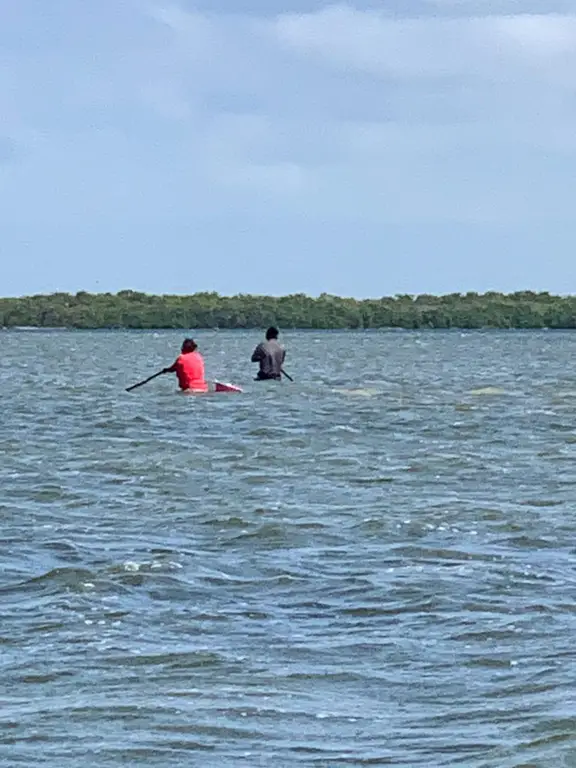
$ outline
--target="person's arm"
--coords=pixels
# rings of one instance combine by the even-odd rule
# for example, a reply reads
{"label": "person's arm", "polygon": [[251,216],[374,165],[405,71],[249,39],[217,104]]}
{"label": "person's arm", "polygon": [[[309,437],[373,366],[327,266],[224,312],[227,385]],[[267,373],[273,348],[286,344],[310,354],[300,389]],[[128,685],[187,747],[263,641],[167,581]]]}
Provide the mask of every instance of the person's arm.
{"label": "person's arm", "polygon": [[253,353],[251,358],[251,362],[255,363],[259,363],[260,361],[264,359],[265,356],[264,351],[262,347],[262,344],[259,344],[255,349]]}
{"label": "person's arm", "polygon": [[175,361],[172,365],[172,366],[162,369],[162,373],[165,374],[176,372],[177,368],[177,361]]}

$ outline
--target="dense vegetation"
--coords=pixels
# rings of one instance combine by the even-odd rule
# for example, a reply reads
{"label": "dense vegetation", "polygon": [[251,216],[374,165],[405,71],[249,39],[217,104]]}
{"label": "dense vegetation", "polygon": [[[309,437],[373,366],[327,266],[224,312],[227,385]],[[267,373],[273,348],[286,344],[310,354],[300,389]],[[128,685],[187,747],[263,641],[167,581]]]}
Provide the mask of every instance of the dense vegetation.
{"label": "dense vegetation", "polygon": [[157,296],[126,290],[116,294],[64,293],[0,299],[0,327],[30,326],[41,327],[150,329],[155,328],[261,328],[273,323],[283,328],[335,329],[380,328],[576,328],[576,297],[561,297],[527,291],[507,295],[499,293],[400,296],[361,300],[323,294],[316,299],[300,294],[278,297],[243,295],[227,297],[214,293],[199,293],[189,296],[165,295]]}

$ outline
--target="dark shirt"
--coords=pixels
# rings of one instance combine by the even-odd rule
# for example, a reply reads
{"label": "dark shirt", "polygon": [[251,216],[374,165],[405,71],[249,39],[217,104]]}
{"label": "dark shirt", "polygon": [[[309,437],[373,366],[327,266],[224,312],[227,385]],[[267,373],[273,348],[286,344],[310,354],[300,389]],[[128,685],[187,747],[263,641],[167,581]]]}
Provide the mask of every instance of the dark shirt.
{"label": "dark shirt", "polygon": [[263,342],[258,345],[254,351],[251,359],[254,363],[258,362],[260,366],[258,377],[260,379],[280,379],[282,367],[284,362],[286,353],[284,349],[276,340],[272,340]]}

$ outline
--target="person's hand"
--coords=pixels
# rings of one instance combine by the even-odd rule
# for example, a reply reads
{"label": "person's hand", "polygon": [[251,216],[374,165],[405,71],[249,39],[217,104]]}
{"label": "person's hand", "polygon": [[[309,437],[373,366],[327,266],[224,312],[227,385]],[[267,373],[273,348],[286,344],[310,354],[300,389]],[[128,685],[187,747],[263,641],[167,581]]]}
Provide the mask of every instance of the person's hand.
{"label": "person's hand", "polygon": [[162,370],[162,374],[167,374],[171,372],[171,369],[169,368],[165,368]]}

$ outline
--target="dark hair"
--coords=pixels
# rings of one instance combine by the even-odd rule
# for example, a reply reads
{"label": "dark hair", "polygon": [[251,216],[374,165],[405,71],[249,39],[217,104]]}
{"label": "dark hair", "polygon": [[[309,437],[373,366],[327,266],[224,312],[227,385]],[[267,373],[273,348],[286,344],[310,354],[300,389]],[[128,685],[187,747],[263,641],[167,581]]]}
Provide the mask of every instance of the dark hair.
{"label": "dark hair", "polygon": [[191,338],[186,338],[182,345],[182,353],[190,353],[196,350],[198,346],[195,341]]}
{"label": "dark hair", "polygon": [[273,326],[270,326],[266,332],[266,339],[268,340],[277,339],[279,334],[279,332],[277,328]]}

